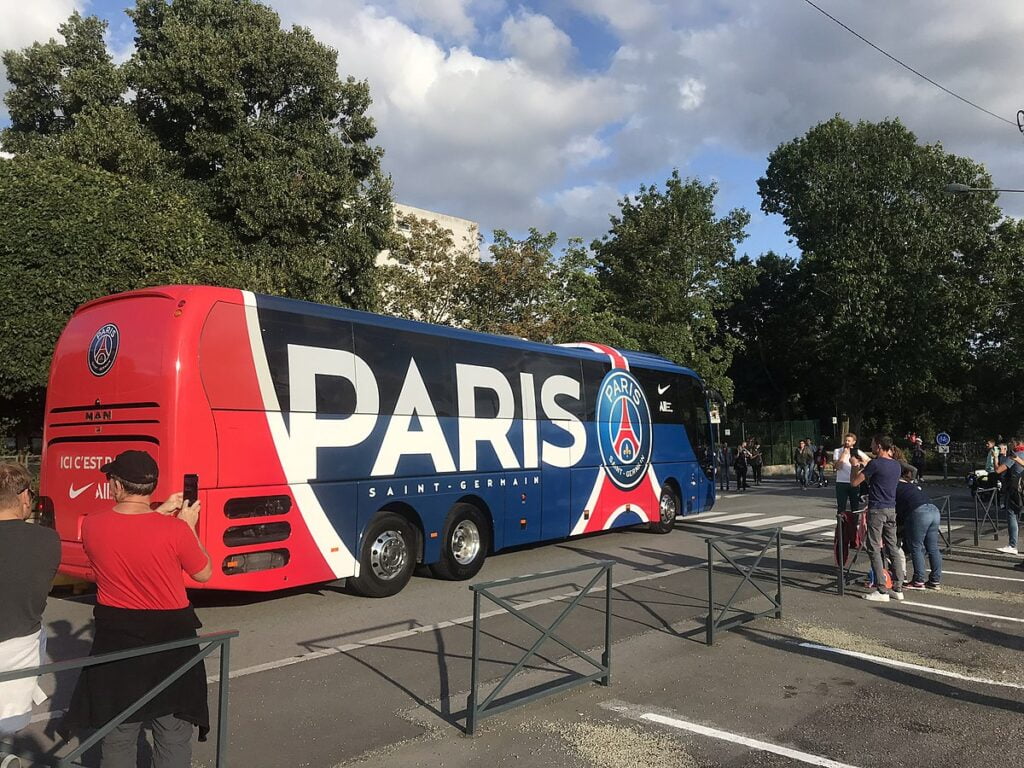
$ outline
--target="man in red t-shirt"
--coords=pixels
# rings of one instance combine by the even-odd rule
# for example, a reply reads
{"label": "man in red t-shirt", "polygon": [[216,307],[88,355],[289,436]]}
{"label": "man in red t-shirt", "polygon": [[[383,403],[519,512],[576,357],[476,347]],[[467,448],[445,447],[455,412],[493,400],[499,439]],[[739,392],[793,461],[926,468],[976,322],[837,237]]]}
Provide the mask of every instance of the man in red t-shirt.
{"label": "man in red t-shirt", "polygon": [[[176,493],[154,510],[150,502],[159,475],[155,460],[145,451],[125,451],[100,469],[107,475],[114,507],[87,515],[82,524],[82,542],[96,576],[97,594],[93,655],[196,636],[200,624],[186,594],[183,572],[197,582],[206,582],[212,574],[211,561],[196,532],[200,503],[183,504],[183,493]],[[191,764],[191,739],[194,725],[199,725],[201,741],[209,728],[205,668],[200,662],[102,741],[102,767],[135,766],[139,730],[144,722],[153,729],[154,763],[157,768],[188,768]],[[64,723],[64,730],[71,732],[81,727],[100,728],[193,656],[197,648],[186,648],[83,669]]]}

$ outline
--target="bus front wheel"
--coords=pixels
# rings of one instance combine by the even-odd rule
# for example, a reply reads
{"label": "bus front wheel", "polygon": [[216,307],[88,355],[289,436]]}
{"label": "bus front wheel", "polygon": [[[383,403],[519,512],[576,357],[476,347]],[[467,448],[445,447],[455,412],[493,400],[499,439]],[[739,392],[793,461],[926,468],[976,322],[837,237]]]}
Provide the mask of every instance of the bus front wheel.
{"label": "bus front wheel", "polygon": [[386,597],[396,594],[404,588],[411,578],[416,562],[414,547],[416,537],[412,525],[400,515],[390,512],[384,512],[377,516],[366,529],[360,553],[360,571],[359,576],[348,579],[348,585],[356,594],[366,597]]}
{"label": "bus front wheel", "polygon": [[658,522],[650,524],[650,529],[656,533],[665,534],[669,533],[674,529],[676,517],[679,513],[680,506],[677,494],[671,486],[666,485],[662,487],[659,503],[659,518]]}
{"label": "bus front wheel", "polygon": [[475,506],[460,502],[452,508],[444,525],[441,556],[440,560],[430,566],[431,573],[437,578],[447,580],[466,580],[476,575],[482,567],[487,554],[490,538],[490,527],[486,518]]}

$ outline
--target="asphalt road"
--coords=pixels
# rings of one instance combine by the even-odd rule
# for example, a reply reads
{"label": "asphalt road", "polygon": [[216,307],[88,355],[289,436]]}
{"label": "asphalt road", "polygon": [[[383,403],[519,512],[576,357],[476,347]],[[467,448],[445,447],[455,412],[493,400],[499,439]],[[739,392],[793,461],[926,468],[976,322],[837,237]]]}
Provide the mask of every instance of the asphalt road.
{"label": "asphalt road", "polygon": [[[1019,663],[1024,625],[1024,572],[991,551],[1000,544],[984,539],[981,548],[947,560],[943,593],[911,593],[903,604],[871,605],[852,587],[844,599],[835,594],[831,554],[832,488],[802,492],[785,482],[770,482],[745,494],[727,493],[710,514],[684,520],[665,537],[634,529],[494,556],[476,582],[606,560],[614,561],[612,686],[592,684],[483,720],[475,737],[464,736],[466,697],[469,688],[472,602],[468,585],[417,578],[396,598],[375,601],[352,597],[335,585],[268,597],[196,594],[205,630],[238,629],[241,635],[232,647],[229,755],[234,766],[413,765],[748,766],[823,765],[1020,765],[1024,672]],[[783,619],[763,618],[721,635],[713,648],[702,644],[707,592],[704,537],[779,525],[784,529]],[[531,647],[538,633],[513,616],[498,613],[482,620],[481,678],[486,692]],[[46,615],[54,658],[80,656],[88,650],[91,600],[52,598]],[[584,573],[569,578],[502,589],[537,622],[553,622],[567,603],[558,597],[585,583]],[[548,640],[509,689],[512,693],[552,684],[586,668]],[[560,636],[600,657],[605,594],[588,596],[559,629]],[[60,708],[74,681],[65,677],[49,684],[54,697],[43,708]],[[727,595],[740,580],[725,568],[716,573],[716,595]],[[768,603],[747,585],[740,594],[745,610],[761,611]],[[212,740],[196,749],[196,765],[213,765]],[[43,710],[31,736],[46,744]],[[966,503],[958,489],[933,489],[935,496],[954,490],[954,509]],[[806,756],[766,751],[765,744]]]}

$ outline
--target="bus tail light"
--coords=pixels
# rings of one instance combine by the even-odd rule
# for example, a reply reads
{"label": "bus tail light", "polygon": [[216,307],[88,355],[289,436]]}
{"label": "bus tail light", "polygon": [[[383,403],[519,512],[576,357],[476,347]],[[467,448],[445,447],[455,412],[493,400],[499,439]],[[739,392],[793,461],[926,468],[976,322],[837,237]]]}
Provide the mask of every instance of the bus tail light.
{"label": "bus tail light", "polygon": [[234,547],[270,543],[282,541],[290,537],[292,527],[286,522],[273,522],[244,526],[229,527],[223,534],[223,543],[229,547]]}
{"label": "bus tail light", "polygon": [[274,569],[284,567],[289,562],[290,556],[289,552],[286,548],[266,551],[233,555],[228,557],[223,561],[222,570],[227,575],[234,575],[244,573]]}
{"label": "bus tail light", "polygon": [[292,504],[291,498],[285,495],[245,497],[229,499],[224,506],[224,515],[230,519],[284,515],[290,511]]}

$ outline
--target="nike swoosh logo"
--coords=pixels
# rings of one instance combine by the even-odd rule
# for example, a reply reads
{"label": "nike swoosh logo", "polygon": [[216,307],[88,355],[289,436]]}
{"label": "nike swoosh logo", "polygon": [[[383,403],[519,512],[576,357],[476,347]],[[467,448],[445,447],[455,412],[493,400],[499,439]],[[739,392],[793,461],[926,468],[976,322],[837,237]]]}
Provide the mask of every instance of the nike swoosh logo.
{"label": "nike swoosh logo", "polygon": [[73,484],[69,487],[69,499],[75,499],[91,487],[94,483],[90,483],[80,488],[75,488]]}
{"label": "nike swoosh logo", "polygon": [[661,395],[669,389],[671,385],[670,384],[668,385],[658,385],[657,388],[658,395]]}

